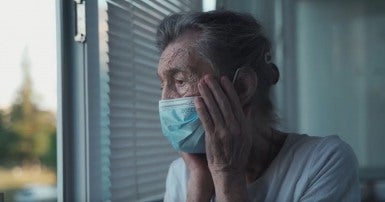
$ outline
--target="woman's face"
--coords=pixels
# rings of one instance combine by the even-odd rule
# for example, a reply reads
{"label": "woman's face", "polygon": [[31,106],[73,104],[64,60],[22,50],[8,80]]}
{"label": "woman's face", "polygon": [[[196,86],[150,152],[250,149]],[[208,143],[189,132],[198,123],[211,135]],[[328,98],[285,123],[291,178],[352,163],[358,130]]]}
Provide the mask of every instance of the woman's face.
{"label": "woman's face", "polygon": [[203,75],[213,73],[213,71],[209,63],[200,56],[196,50],[196,45],[195,40],[198,34],[187,34],[172,43],[170,43],[162,53],[158,65],[158,76],[160,80],[162,92],[161,99],[171,99],[185,97],[198,96],[199,94],[197,84]]}

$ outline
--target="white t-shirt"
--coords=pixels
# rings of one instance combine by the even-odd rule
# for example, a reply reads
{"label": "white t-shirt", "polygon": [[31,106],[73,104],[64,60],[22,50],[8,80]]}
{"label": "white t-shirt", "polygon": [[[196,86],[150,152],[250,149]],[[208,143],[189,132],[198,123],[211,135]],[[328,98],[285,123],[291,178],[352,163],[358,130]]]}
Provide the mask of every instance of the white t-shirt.
{"label": "white t-shirt", "polygon": [[[360,190],[358,178],[358,166],[356,158],[350,146],[341,140],[337,136],[319,137],[314,137],[305,135],[291,134],[287,137],[281,150],[263,175],[247,187],[250,201],[276,201],[280,202],[291,201],[307,201],[311,202],[318,201],[346,201],[351,202],[356,201],[360,201]],[[187,184],[189,176],[188,171],[182,158],[178,158],[170,166],[166,182],[166,190],[164,198],[164,202],[181,202],[186,201]]]}

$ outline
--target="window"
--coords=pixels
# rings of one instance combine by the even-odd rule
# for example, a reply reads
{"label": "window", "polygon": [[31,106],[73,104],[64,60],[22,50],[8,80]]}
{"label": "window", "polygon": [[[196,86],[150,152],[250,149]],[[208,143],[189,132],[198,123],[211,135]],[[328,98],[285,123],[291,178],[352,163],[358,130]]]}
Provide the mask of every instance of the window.
{"label": "window", "polygon": [[[157,105],[160,95],[159,84],[155,74],[159,54],[155,48],[154,39],[157,24],[167,15],[175,12],[191,10],[201,10],[201,1],[185,0],[170,0],[166,1],[136,0],[69,1],[60,0],[57,6],[59,21],[59,74],[58,141],[58,173],[59,200],[68,201],[151,201],[161,200],[164,189],[164,183],[169,163],[178,156],[162,136],[159,124]],[[249,12],[258,17],[264,25],[267,33],[273,40],[276,63],[280,69],[282,77],[274,93],[277,108],[282,121],[281,127],[290,131],[303,132],[315,135],[328,135],[332,133],[340,133],[343,139],[352,145],[359,159],[363,170],[367,166],[378,171],[370,178],[376,180],[382,176],[384,163],[380,157],[384,150],[380,146],[383,130],[383,94],[380,90],[384,80],[382,69],[384,62],[382,42],[383,23],[383,1],[376,1],[372,4],[357,0],[347,6],[344,1],[261,0],[255,1],[234,1],[218,0],[218,7]],[[76,16],[82,14],[76,5],[85,3],[85,18],[86,42],[74,42],[78,24]],[[319,109],[335,109],[327,113],[337,114],[331,117]],[[353,110],[359,110],[358,115],[354,114],[350,116]],[[320,26],[326,29],[317,30]],[[351,43],[357,39],[359,43]],[[325,125],[331,126],[325,130]]]}
{"label": "window", "polygon": [[42,200],[56,200],[57,196],[56,189],[56,119],[57,99],[56,76],[57,72],[56,59],[55,2],[48,0],[26,1],[3,1],[0,10],[0,25],[3,29],[0,33],[0,153],[0,194],[0,202],[3,194],[5,201]]}
{"label": "window", "polygon": [[172,13],[191,10],[199,10],[202,4],[198,1],[174,0],[176,1],[107,1],[108,27],[108,62],[107,66],[109,82],[109,124],[110,154],[109,158],[110,164],[111,200],[115,201],[123,200],[130,201],[145,200],[143,201],[158,200],[163,198],[166,177],[168,168],[172,160],[177,159],[177,154],[162,135],[160,125],[158,113],[158,102],[160,98],[160,89],[156,71],[159,55],[158,51],[155,47],[155,39],[156,27],[164,17]]}
{"label": "window", "polygon": [[[160,96],[160,89],[156,71],[159,54],[155,47],[155,34],[158,23],[166,16],[175,12],[194,10],[201,10],[201,2],[188,0],[152,1],[137,1],[109,0],[107,1],[60,1],[58,6],[60,23],[59,29],[60,41],[59,64],[60,74],[59,87],[61,91],[58,127],[59,135],[59,166],[59,199],[65,201],[134,201],[153,201],[162,200],[168,166],[177,156],[161,133],[157,107]],[[85,41],[74,42],[74,37],[81,27],[79,19],[85,17]],[[85,8],[84,17],[81,9]]]}

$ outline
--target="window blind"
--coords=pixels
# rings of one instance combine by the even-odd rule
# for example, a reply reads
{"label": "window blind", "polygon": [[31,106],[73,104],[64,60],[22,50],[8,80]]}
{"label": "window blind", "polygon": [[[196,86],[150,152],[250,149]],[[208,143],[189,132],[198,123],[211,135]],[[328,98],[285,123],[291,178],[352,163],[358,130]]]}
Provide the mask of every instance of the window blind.
{"label": "window blind", "polygon": [[141,1],[137,0],[107,0],[108,28],[108,50],[109,112],[109,128],[108,132],[110,153],[109,161],[110,177],[110,201],[147,201],[158,200],[163,197],[166,176],[168,168],[172,160],[176,159],[178,155],[171,147],[162,134],[160,126],[158,111],[158,102],[160,98],[160,88],[158,79],[156,75],[156,69],[159,57],[159,53],[155,46],[155,35],[157,26],[165,16],[177,12],[201,9],[201,1],[191,0],[171,0],[157,1],[145,0]]}

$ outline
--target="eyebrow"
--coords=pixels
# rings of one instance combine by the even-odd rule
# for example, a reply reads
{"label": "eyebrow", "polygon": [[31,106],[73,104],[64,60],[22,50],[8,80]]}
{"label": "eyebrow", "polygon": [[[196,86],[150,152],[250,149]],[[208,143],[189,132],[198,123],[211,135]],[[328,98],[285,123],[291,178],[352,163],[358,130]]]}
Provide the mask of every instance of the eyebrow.
{"label": "eyebrow", "polygon": [[[187,70],[188,68],[181,66],[175,66],[173,67],[168,69],[163,73],[167,76],[174,76],[176,74],[181,72],[182,73],[188,73],[189,71]],[[161,77],[158,71],[157,74],[157,75],[160,80],[161,80]]]}

